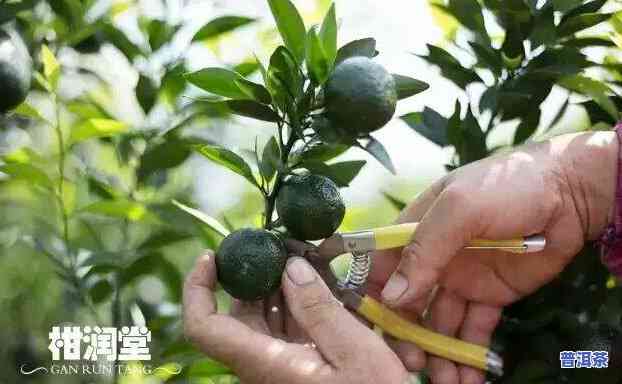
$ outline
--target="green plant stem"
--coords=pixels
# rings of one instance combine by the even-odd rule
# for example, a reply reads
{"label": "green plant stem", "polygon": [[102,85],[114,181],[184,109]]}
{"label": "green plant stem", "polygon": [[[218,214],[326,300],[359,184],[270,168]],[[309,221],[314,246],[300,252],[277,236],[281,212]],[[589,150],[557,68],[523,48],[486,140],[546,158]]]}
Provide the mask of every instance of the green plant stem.
{"label": "green plant stem", "polygon": [[[285,166],[285,170],[277,169],[276,179],[270,194],[265,197],[265,204],[266,208],[265,212],[264,229],[272,229],[274,223],[273,223],[272,219],[275,206],[276,198],[282,184],[284,178],[287,173],[287,165],[290,153],[296,140],[295,132],[291,131],[288,140],[282,151],[281,156],[281,163]],[[280,125],[279,130],[283,129]]]}
{"label": "green plant stem", "polygon": [[70,243],[69,224],[69,216],[66,210],[64,199],[65,185],[65,162],[66,158],[65,143],[61,126],[61,120],[60,115],[61,107],[58,99],[58,95],[54,94],[53,97],[55,112],[54,130],[57,137],[58,153],[58,163],[57,165],[59,174],[58,189],[56,193],[56,197],[60,213],[62,225],[62,238],[65,250],[69,260],[68,272],[70,276],[71,284],[84,304],[88,307],[94,319],[99,323],[99,317],[93,303],[85,292],[81,282],[77,276],[77,256],[73,251]]}
{"label": "green plant stem", "polygon": [[62,223],[63,231],[63,238],[64,244],[69,255],[72,266],[75,266],[76,261],[69,245],[69,222],[67,213],[64,202],[65,166],[65,147],[63,135],[61,127],[60,110],[60,104],[58,100],[58,96],[54,94],[55,114],[56,112],[55,130],[57,138],[59,156],[58,165],[59,179],[57,196]]}
{"label": "green plant stem", "polygon": [[[119,329],[122,325],[122,309],[123,311],[121,300],[121,287],[122,283],[120,274],[118,271],[113,274],[113,288],[114,292],[113,301],[111,307],[111,318],[113,327]],[[122,243],[124,248],[128,248],[129,238],[129,221],[125,219],[123,220],[122,237]],[[118,375],[118,371],[115,369],[113,374],[112,383],[117,383],[119,378]],[[129,194],[131,200],[133,197],[133,188]]]}

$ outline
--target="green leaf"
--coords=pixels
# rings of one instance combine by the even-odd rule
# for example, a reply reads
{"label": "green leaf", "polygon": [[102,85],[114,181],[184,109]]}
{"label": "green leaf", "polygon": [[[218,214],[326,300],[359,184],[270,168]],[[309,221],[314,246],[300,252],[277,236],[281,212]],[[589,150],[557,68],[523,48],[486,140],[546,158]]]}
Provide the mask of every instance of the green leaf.
{"label": "green leaf", "polygon": [[407,204],[401,200],[386,192],[382,192],[383,196],[391,203],[391,205],[399,211],[401,211],[405,208]]}
{"label": "green leaf", "polygon": [[487,156],[488,152],[486,144],[486,138],[477,120],[473,114],[471,109],[469,106],[464,120],[460,124],[460,136],[456,150],[458,152],[460,159],[460,164],[463,165],[479,160]]}
{"label": "green leaf", "polygon": [[209,377],[231,373],[233,372],[227,367],[221,363],[214,360],[208,359],[203,359],[198,361],[193,362],[188,369],[187,377],[194,378],[200,378]]}
{"label": "green leaf", "polygon": [[348,145],[327,143],[319,143],[312,146],[308,149],[298,155],[299,160],[300,162],[315,161],[321,161],[321,162],[330,160],[342,154],[347,151],[350,147]]}
{"label": "green leaf", "polygon": [[178,303],[181,301],[183,281],[183,278],[177,266],[166,258],[163,256],[159,261],[157,273],[159,278],[160,278],[167,288],[170,297],[173,302]]}
{"label": "green leaf", "polygon": [[193,36],[192,41],[198,41],[207,40],[218,36],[254,22],[256,21],[255,19],[241,16],[221,16],[210,21],[197,31],[197,33]]}
{"label": "green leaf", "polygon": [[328,76],[330,68],[329,67],[329,62],[316,31],[315,27],[312,27],[307,34],[305,57],[307,66],[311,80],[316,84],[320,85],[324,83]]}
{"label": "green leaf", "polygon": [[174,26],[170,24],[163,20],[154,19],[149,22],[147,28],[147,32],[149,39],[149,44],[153,53],[156,51],[169,42],[170,42],[173,36],[179,28],[179,26]]}
{"label": "green leaf", "polygon": [[494,49],[489,46],[486,46],[476,42],[469,42],[469,44],[473,50],[478,60],[480,65],[491,70],[495,74],[499,77],[501,73],[503,68],[503,61],[499,51]]}
{"label": "green leaf", "polygon": [[532,59],[527,66],[526,76],[522,78],[529,78],[529,76],[549,77],[553,79],[565,74],[572,75],[582,71],[582,69],[590,65],[590,63],[586,58],[586,56],[576,49],[568,47],[561,48],[548,48],[539,55]]}
{"label": "green leaf", "polygon": [[612,14],[608,13],[586,13],[588,14],[583,14],[569,18],[561,22],[557,29],[557,33],[559,37],[571,35],[577,32],[591,27],[601,23],[611,18]]}
{"label": "green leaf", "polygon": [[130,256],[127,252],[96,251],[92,253],[83,261],[79,263],[80,267],[92,266],[92,268],[96,268],[98,269],[92,273],[95,274],[105,274],[117,270],[125,265]]}
{"label": "green leaf", "polygon": [[146,114],[150,111],[155,104],[157,97],[158,93],[158,89],[153,80],[145,75],[141,74],[137,83],[135,91],[136,96],[138,102],[143,110]]}
{"label": "green leaf", "polygon": [[142,154],[139,167],[136,173],[138,178],[139,182],[143,182],[151,175],[158,171],[166,170],[177,167],[187,160],[192,152],[188,147],[188,142],[175,138],[171,138],[161,143],[148,146],[144,153]]}
{"label": "green leaf", "polygon": [[458,152],[458,148],[462,143],[461,120],[461,105],[458,99],[457,101],[456,99],[454,111],[451,117],[447,120],[446,129],[447,140],[448,144],[452,145],[456,148],[456,152]]}
{"label": "green leaf", "polygon": [[88,187],[88,191],[99,197],[105,199],[114,199],[120,197],[121,193],[113,188],[112,186],[105,182],[93,176],[89,176],[87,180]]}
{"label": "green leaf", "polygon": [[260,85],[247,80],[237,73],[223,68],[212,67],[199,70],[195,72],[185,74],[184,77],[192,84],[204,90],[214,94],[235,99],[253,99],[260,102],[269,103],[270,95],[266,89]]}
{"label": "green leaf", "polygon": [[605,4],[608,0],[593,0],[573,8],[566,13],[561,20],[562,23],[568,19],[582,14],[591,13],[595,13],[599,11]]}
{"label": "green leaf", "polygon": [[234,66],[233,69],[236,73],[238,73],[242,76],[246,77],[252,74],[259,69],[260,69],[260,63],[256,60],[250,59],[252,60],[242,62]]}
{"label": "green leaf", "polygon": [[350,42],[343,46],[337,51],[337,55],[335,61],[335,65],[336,65],[345,60],[352,57],[362,56],[372,58],[378,55],[378,51],[376,49],[376,40],[372,38],[366,38],[362,39],[356,40]]}
{"label": "green leaf", "polygon": [[42,45],[41,50],[41,61],[43,64],[43,73],[45,78],[52,87],[52,89],[56,89],[58,81],[60,74],[60,65],[55,56],[52,52],[46,45]]}
{"label": "green leaf", "polygon": [[269,104],[273,101],[271,95],[267,89],[262,85],[255,83],[243,78],[235,80],[236,85],[250,98],[264,104]]}
{"label": "green leaf", "polygon": [[142,276],[149,275],[157,275],[166,286],[173,301],[178,302],[180,298],[181,294],[182,279],[177,267],[158,252],[150,252],[136,258],[128,265],[123,268],[121,275],[121,284],[124,286],[132,283]]}
{"label": "green leaf", "polygon": [[370,154],[375,158],[390,172],[395,175],[396,171],[392,161],[387,151],[381,142],[370,136],[368,138],[368,142],[363,149]]}
{"label": "green leaf", "polygon": [[57,0],[53,1],[48,2],[50,6],[53,10],[56,15],[63,19],[67,23],[70,25],[70,29],[74,30],[82,25],[82,19],[84,11],[81,2],[78,0]]}
{"label": "green leaf", "polygon": [[264,147],[260,163],[260,171],[263,176],[265,180],[270,181],[280,166],[281,152],[277,140],[273,135],[269,140]]}
{"label": "green leaf", "polygon": [[41,186],[45,188],[52,189],[53,187],[53,183],[46,173],[42,170],[32,165],[24,163],[12,163],[8,164],[0,165],[0,172],[10,175],[12,178],[27,181],[30,183]]}
{"label": "green leaf", "polygon": [[286,47],[290,50],[296,59],[297,63],[302,63],[304,58],[306,31],[303,21],[294,4],[289,0],[268,0],[269,5],[277,25],[277,27],[282,37]]}
{"label": "green leaf", "polygon": [[367,161],[347,161],[335,163],[328,165],[318,161],[309,161],[301,165],[302,168],[306,168],[311,172],[325,176],[331,179],[340,187],[347,187],[360,171]]}
{"label": "green leaf", "polygon": [[336,16],[335,5],[333,2],[323,21],[319,32],[319,36],[330,68],[333,66],[337,55],[337,23]]}
{"label": "green leaf", "polygon": [[75,99],[65,104],[66,108],[71,112],[76,115],[82,120],[95,118],[106,119],[112,117],[104,110],[98,105],[87,100]]}
{"label": "green leaf", "polygon": [[109,297],[110,297],[114,290],[112,286],[109,281],[105,279],[100,279],[102,280],[97,281],[94,285],[90,287],[88,292],[90,297],[94,304],[98,304],[104,301]]}
{"label": "green leaf", "polygon": [[205,102],[211,105],[222,107],[234,114],[252,118],[259,120],[271,122],[277,122],[281,120],[278,114],[270,107],[252,100],[224,100],[226,101]]}
{"label": "green leaf", "polygon": [[477,0],[449,0],[446,10],[458,20],[462,25],[478,34],[485,39],[488,39],[488,37],[484,23],[484,19],[481,7]]}
{"label": "green leaf", "polygon": [[582,48],[595,46],[608,47],[614,47],[615,43],[610,39],[606,37],[576,37],[564,41],[563,43],[565,46],[572,47],[580,49]]}
{"label": "green leaf", "polygon": [[184,211],[200,221],[214,231],[224,237],[228,236],[230,232],[228,229],[214,218],[196,209],[190,207],[176,200],[172,200],[173,205]]}
{"label": "green leaf", "polygon": [[[589,117],[591,125],[594,125],[598,123],[605,123],[609,125],[613,125],[617,123],[617,120],[604,110],[593,100],[589,100],[578,104],[584,108]],[[613,100],[618,110],[622,109],[622,99],[617,97],[613,99]]]}
{"label": "green leaf", "polygon": [[303,79],[295,59],[290,51],[286,47],[280,46],[273,52],[270,58],[269,66],[265,76],[267,80],[265,81],[274,96],[275,100],[284,111],[289,111],[291,105],[303,94]]}
{"label": "green leaf", "polygon": [[0,4],[0,24],[3,24],[14,19],[18,13],[28,10],[34,7],[38,2],[38,0],[25,0],[18,2],[13,2],[9,1]]}
{"label": "green leaf", "polygon": [[537,13],[534,19],[534,27],[530,34],[529,39],[532,44],[532,50],[542,45],[549,45],[553,44],[557,41],[554,10],[553,4],[545,4]]}
{"label": "green leaf", "polygon": [[50,122],[45,119],[39,112],[39,111],[32,106],[28,102],[24,102],[14,109],[13,108],[13,112],[19,115],[29,118],[45,122],[49,124]]}
{"label": "green leaf", "polygon": [[118,29],[113,25],[107,22],[102,28],[105,37],[109,41],[130,60],[130,62],[134,60],[137,56],[142,55],[142,50],[133,42],[126,36],[124,32]]}
{"label": "green leaf", "polygon": [[183,63],[180,63],[168,69],[161,81],[161,93],[165,102],[170,106],[174,106],[179,95],[183,92],[186,87],[186,82],[184,79],[183,75],[186,71],[185,67]]}
{"label": "green leaf", "polygon": [[246,92],[242,91],[239,87],[236,81],[242,78],[239,74],[229,70],[221,68],[212,67],[199,70],[199,71],[184,74],[184,77],[192,84],[204,90],[214,94],[235,99],[245,99],[249,98]]}
{"label": "green leaf", "polygon": [[90,213],[100,215],[116,218],[127,219],[131,221],[138,221],[145,218],[148,212],[146,207],[142,204],[134,201],[120,199],[118,200],[105,200],[96,202],[80,209],[79,211],[86,213]]}
{"label": "green leaf", "polygon": [[167,360],[173,357],[185,356],[189,355],[194,356],[200,356],[201,353],[196,346],[189,342],[184,340],[180,340],[172,342],[165,347],[161,353],[161,357]]}
{"label": "green leaf", "polygon": [[538,127],[541,113],[540,114],[540,109],[533,109],[529,114],[522,119],[519,125],[515,134],[513,144],[517,145],[521,144],[531,137]]}
{"label": "green leaf", "polygon": [[404,115],[400,117],[407,125],[427,139],[442,147],[449,145],[447,134],[447,130],[448,120],[437,112],[429,107],[425,107],[423,112],[415,112]]}
{"label": "green leaf", "polygon": [[201,145],[199,146],[194,146],[194,150],[215,163],[221,165],[242,176],[254,185],[258,185],[248,164],[239,156],[233,152],[224,148],[214,145]]}
{"label": "green leaf", "polygon": [[570,104],[570,99],[568,96],[550,123],[548,129],[550,129],[556,125],[562,119],[566,112]]}
{"label": "green leaf", "polygon": [[393,73],[393,77],[395,81],[398,95],[398,99],[403,99],[415,95],[424,91],[429,88],[429,84],[419,80],[405,76],[394,74]]}
{"label": "green leaf", "polygon": [[99,137],[106,137],[127,131],[128,127],[126,124],[116,120],[108,119],[89,119],[75,127],[71,132],[70,137],[70,142],[75,143],[89,139]]}
{"label": "green leaf", "polygon": [[553,5],[556,11],[562,12],[566,12],[576,7],[581,5],[583,2],[583,0],[552,0]]}
{"label": "green leaf", "polygon": [[164,229],[152,234],[136,248],[141,249],[151,249],[160,248],[180,241],[184,241],[192,238],[192,235],[186,232],[179,232],[175,230],[169,229]]}
{"label": "green leaf", "polygon": [[455,83],[459,87],[463,89],[469,84],[475,82],[482,82],[482,79],[473,70],[463,67],[458,60],[453,57],[453,56],[443,49],[430,44],[428,44],[429,54],[426,56],[419,56],[430,63],[439,67],[443,76]]}
{"label": "green leaf", "polygon": [[617,121],[619,117],[618,109],[613,101],[609,98],[610,88],[602,82],[579,75],[573,75],[562,78],[558,83],[559,85],[572,91],[586,95],[590,97],[603,109],[607,112]]}

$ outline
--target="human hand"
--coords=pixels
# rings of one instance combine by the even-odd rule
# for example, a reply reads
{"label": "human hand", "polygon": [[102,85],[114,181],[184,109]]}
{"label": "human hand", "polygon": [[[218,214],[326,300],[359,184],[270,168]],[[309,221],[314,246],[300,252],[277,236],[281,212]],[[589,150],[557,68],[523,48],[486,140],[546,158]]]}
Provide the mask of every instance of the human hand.
{"label": "human hand", "polygon": [[[403,211],[398,222],[421,222],[411,244],[401,249],[377,252],[368,281],[369,294],[383,299],[385,303],[398,308],[405,316],[416,322],[426,312],[424,323],[439,332],[486,346],[499,320],[503,307],[533,292],[556,276],[581,249],[585,240],[596,239],[608,222],[614,199],[617,162],[617,141],[613,132],[594,133],[561,136],[546,142],[523,147],[512,153],[497,155],[463,167],[449,174],[427,190]],[[433,357],[426,360],[426,356],[412,344],[388,340],[408,369],[417,370],[427,364],[433,383],[482,383],[485,375],[478,370]],[[469,251],[462,248],[474,238],[501,239],[537,234],[545,234],[548,246],[541,253],[517,254],[494,251]]]}
{"label": "human hand", "polygon": [[395,354],[378,335],[354,318],[334,297],[318,274],[304,259],[297,257],[290,258],[282,280],[282,291],[289,315],[285,317],[281,314],[267,310],[261,302],[249,303],[234,302],[231,315],[217,313],[216,301],[213,293],[216,283],[216,268],[213,254],[209,252],[199,259],[184,284],[184,327],[186,336],[200,347],[202,351],[232,368],[244,383],[260,384],[333,383],[405,383],[409,375]]}

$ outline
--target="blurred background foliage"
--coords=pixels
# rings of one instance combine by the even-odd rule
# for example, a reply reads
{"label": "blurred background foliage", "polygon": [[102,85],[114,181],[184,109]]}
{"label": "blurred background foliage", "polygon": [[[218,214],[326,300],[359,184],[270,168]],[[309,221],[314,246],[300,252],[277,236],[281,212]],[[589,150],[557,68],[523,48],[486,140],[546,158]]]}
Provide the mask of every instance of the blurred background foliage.
{"label": "blurred background foliage", "polygon": [[[0,21],[19,31],[35,60],[34,90],[16,113],[0,117],[0,264],[0,357],[0,382],[93,382],[97,377],[19,376],[17,369],[22,364],[33,366],[49,363],[48,333],[52,324],[146,324],[154,334],[151,349],[154,365],[181,363],[185,370],[178,376],[129,376],[118,379],[124,383],[193,382],[237,382],[227,368],[201,355],[182,339],[180,323],[180,292],[183,276],[203,248],[217,248],[220,235],[171,204],[172,199],[203,210],[230,228],[261,225],[262,197],[235,177],[190,154],[188,143],[216,143],[236,147],[247,158],[257,136],[262,144],[271,136],[265,124],[231,115],[229,110],[197,101],[201,91],[185,83],[182,74],[212,64],[228,67],[249,78],[260,79],[256,57],[264,62],[280,41],[265,2],[154,0],[25,0],[0,2]],[[400,117],[377,134],[392,156],[398,175],[393,176],[371,161],[344,193],[349,207],[341,229],[348,230],[390,223],[407,200],[445,171],[529,140],[539,140],[564,132],[608,128],[619,119],[622,29],[621,2],[598,0],[443,0],[408,2],[338,0],[341,43],[361,37],[377,37],[381,61],[393,72],[416,75],[432,84],[426,96],[398,108]],[[494,342],[508,357],[508,374],[498,382],[517,383],[599,382],[619,383],[621,379],[619,348],[613,370],[560,372],[558,354],[564,347],[575,351],[601,333],[619,347],[622,291],[600,265],[596,252],[589,246],[558,280],[507,310]],[[329,1],[296,1],[308,26],[321,21]],[[368,159],[364,152],[353,148],[340,159]],[[228,306],[227,295],[217,293],[223,312]]]}

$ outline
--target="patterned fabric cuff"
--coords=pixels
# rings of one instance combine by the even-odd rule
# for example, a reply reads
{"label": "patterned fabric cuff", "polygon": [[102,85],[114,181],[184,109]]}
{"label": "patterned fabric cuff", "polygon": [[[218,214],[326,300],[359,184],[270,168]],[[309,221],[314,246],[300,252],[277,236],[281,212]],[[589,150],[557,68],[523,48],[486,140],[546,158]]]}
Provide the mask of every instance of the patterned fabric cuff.
{"label": "patterned fabric cuff", "polygon": [[614,215],[613,222],[609,224],[599,241],[601,248],[601,259],[603,263],[618,280],[622,281],[622,122],[619,122],[614,128],[619,143],[617,180],[616,187]]}

